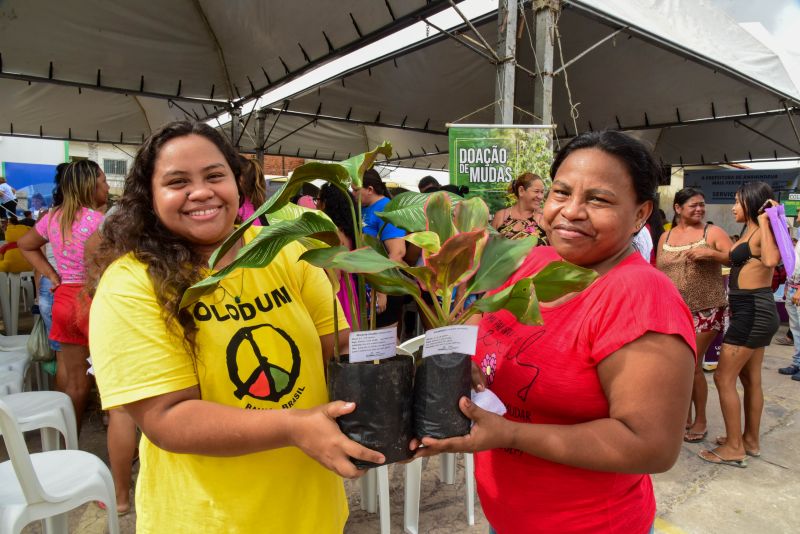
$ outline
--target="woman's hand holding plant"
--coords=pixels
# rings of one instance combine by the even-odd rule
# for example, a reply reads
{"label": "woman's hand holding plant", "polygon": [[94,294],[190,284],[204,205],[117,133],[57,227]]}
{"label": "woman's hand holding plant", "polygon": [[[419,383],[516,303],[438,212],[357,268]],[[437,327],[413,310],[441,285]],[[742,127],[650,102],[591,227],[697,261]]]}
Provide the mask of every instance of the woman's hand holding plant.
{"label": "woman's hand holding plant", "polygon": [[307,410],[292,410],[291,413],[295,415],[291,432],[291,442],[309,456],[328,469],[345,478],[358,478],[367,471],[357,469],[350,458],[380,464],[385,461],[384,456],[349,439],[342,433],[334,420],[355,410],[355,404],[342,401],[335,401]]}

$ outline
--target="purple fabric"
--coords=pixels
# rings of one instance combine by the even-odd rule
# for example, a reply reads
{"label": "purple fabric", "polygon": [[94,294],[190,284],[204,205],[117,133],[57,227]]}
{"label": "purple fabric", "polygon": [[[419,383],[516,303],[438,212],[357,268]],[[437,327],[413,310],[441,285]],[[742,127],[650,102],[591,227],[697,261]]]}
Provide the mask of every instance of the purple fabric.
{"label": "purple fabric", "polygon": [[768,215],[773,234],[775,237],[786,272],[789,273],[794,273],[795,261],[794,248],[788,230],[788,226],[783,205],[779,205],[764,210]]}

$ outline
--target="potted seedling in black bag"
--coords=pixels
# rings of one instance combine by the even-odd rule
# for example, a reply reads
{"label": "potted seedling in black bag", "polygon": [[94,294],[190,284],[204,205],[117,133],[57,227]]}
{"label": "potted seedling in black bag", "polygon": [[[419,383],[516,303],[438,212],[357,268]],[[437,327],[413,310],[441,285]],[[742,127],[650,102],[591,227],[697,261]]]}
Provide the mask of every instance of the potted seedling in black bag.
{"label": "potted seedling in black bag", "polygon": [[[488,206],[479,198],[461,200],[444,192],[421,194],[410,192],[395,197],[378,217],[410,232],[404,239],[422,248],[422,265],[410,266],[389,260],[381,248],[369,241],[363,249],[349,251],[343,247],[321,248],[306,252],[301,258],[315,265],[326,268],[334,267],[351,272],[362,272],[371,286],[386,294],[411,296],[432,329],[427,332],[423,353],[416,372],[414,392],[414,436],[442,438],[463,435],[469,432],[469,421],[458,409],[459,398],[471,392],[471,357],[475,351],[477,327],[464,325],[473,314],[507,309],[523,324],[542,324],[537,295],[548,301],[584,288],[595,279],[597,273],[563,262],[553,262],[535,276],[522,279],[500,291],[479,299],[466,311],[460,311],[469,295],[496,290],[506,283],[536,243],[535,237],[509,241],[490,228]],[[378,273],[376,269],[364,270],[366,258],[386,262],[388,268]],[[427,291],[431,298],[427,303],[422,297],[422,291]]]}

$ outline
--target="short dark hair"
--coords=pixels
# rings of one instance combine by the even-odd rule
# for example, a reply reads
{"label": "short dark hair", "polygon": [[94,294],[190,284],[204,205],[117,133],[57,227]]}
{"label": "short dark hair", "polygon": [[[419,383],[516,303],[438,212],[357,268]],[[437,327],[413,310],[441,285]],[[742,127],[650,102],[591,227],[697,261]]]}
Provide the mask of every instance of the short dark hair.
{"label": "short dark hair", "polygon": [[705,199],[704,192],[700,189],[692,187],[685,187],[677,192],[674,197],[673,206],[676,204],[683,206],[692,197],[700,195]]}
{"label": "short dark hair", "polygon": [[32,211],[26,210],[23,212],[24,217],[28,218],[32,217]]}
{"label": "short dark hair", "polygon": [[596,148],[620,159],[628,169],[638,202],[654,201],[661,173],[661,168],[655,160],[651,152],[644,144],[630,136],[614,130],[585,132],[575,137],[558,152],[551,167],[551,176],[555,177],[560,166],[571,153],[577,150],[587,148]]}
{"label": "short dark hair", "polygon": [[440,188],[441,184],[432,176],[428,175],[423,177],[418,184],[418,189],[422,192],[432,187],[436,188]]}
{"label": "short dark hair", "polygon": [[378,195],[388,196],[388,191],[380,176],[376,170],[372,169],[369,169],[364,172],[362,183],[363,188],[371,187]]}

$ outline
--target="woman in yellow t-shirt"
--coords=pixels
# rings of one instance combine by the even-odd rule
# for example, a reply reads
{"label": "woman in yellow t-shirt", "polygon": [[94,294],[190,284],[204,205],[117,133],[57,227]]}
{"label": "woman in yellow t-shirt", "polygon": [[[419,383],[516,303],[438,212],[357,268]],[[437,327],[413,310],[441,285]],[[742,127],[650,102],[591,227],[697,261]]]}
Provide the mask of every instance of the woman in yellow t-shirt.
{"label": "woman in yellow t-shirt", "polygon": [[[334,349],[334,322],[332,289],[323,271],[297,259],[304,249],[295,243],[284,248],[266,269],[235,269],[215,291],[184,310],[178,308],[183,291],[206,276],[209,256],[233,230],[241,198],[235,181],[240,171],[237,153],[217,131],[201,123],[176,122],[154,133],[138,152],[116,212],[107,220],[89,284],[94,291],[90,320],[90,346],[104,408],[124,407],[142,430],[141,467],[136,491],[137,533],[280,532],[325,533],[341,532],[348,516],[342,478],[360,476],[350,457],[382,464],[384,457],[344,437],[334,419],[355,409],[353,403],[328,402],[323,365]],[[217,265],[223,268],[259,230],[253,227]],[[340,340],[345,340],[349,329],[339,310]]]}

